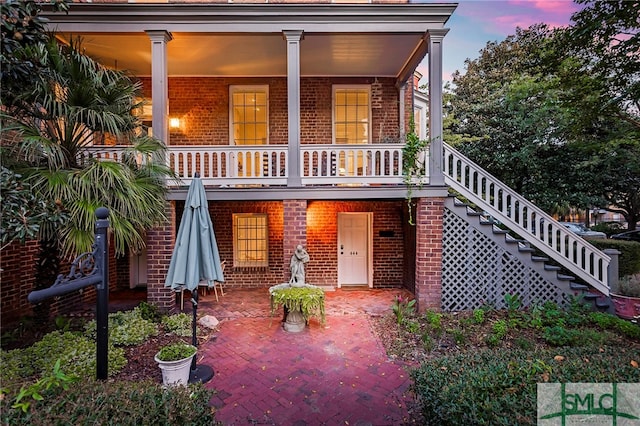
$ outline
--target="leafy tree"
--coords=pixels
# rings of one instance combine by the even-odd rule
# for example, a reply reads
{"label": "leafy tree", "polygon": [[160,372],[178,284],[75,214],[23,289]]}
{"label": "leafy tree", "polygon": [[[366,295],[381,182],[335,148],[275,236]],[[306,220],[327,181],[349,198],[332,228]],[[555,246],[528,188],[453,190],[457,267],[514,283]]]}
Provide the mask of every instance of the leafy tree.
{"label": "leafy tree", "polygon": [[[161,141],[151,138],[141,131],[140,119],[131,112],[140,107],[136,100],[141,85],[131,80],[124,72],[107,69],[82,53],[77,42],[63,46],[52,40],[45,44],[40,44],[34,51],[47,70],[34,86],[25,88],[21,94],[23,101],[8,106],[3,114],[3,137],[10,147],[5,160],[21,173],[42,198],[59,201],[69,215],[69,221],[56,232],[65,254],[70,255],[90,250],[93,240],[96,209],[101,206],[109,207],[113,239],[117,254],[122,255],[128,248],[138,250],[144,247],[144,231],[164,219],[165,179],[173,175],[162,160],[165,148]],[[103,146],[106,153],[113,143],[128,145],[124,155],[119,161],[101,160],[91,157],[86,148]]]}
{"label": "leafy tree", "polygon": [[[12,50],[3,50],[2,68],[19,73],[36,65],[39,71],[29,79],[12,81],[11,96],[4,97],[0,116],[3,165],[23,177],[23,188],[31,188],[34,199],[52,201],[66,212],[67,219],[61,226],[40,228],[40,253],[36,268],[36,289],[50,286],[58,272],[58,248],[67,258],[90,250],[94,239],[95,210],[102,206],[109,208],[112,238],[117,256],[129,250],[137,251],[145,246],[144,232],[155,224],[165,220],[165,181],[174,175],[164,162],[165,144],[141,131],[141,120],[133,112],[139,109],[138,95],[141,85],[124,72],[108,69],[83,54],[79,41],[72,41],[70,45],[61,45],[54,38],[38,32],[44,27],[39,26],[33,30],[32,42],[26,44],[14,43]],[[113,144],[127,145],[124,155],[117,161],[93,158],[88,148],[102,148],[105,154]],[[31,2],[12,2],[10,6],[21,10],[18,16],[28,16],[37,21]],[[16,32],[8,27],[11,22],[3,20],[3,35]]]}
{"label": "leafy tree", "polygon": [[20,180],[21,176],[0,165],[0,236],[1,250],[14,241],[19,241],[23,243],[27,240],[38,238],[42,224],[46,222],[48,226],[57,226],[64,222],[66,215],[56,203],[36,197],[33,190],[25,186]]}
{"label": "leafy tree", "polygon": [[454,73],[452,96],[446,107],[447,114],[454,117],[450,122],[446,121],[445,141],[456,143],[460,150],[497,177],[528,198],[548,209],[568,194],[568,188],[562,185],[549,185],[549,181],[556,181],[556,175],[549,174],[548,165],[557,157],[562,137],[560,131],[564,117],[559,110],[559,82],[552,70],[556,60],[553,47],[550,42],[552,30],[540,23],[527,29],[517,29],[516,34],[499,43],[491,42],[481,51],[479,59],[466,61],[467,70],[466,74]]}
{"label": "leafy tree", "polygon": [[456,144],[460,150],[507,184],[549,212],[562,212],[569,205],[584,209],[595,207],[604,208],[624,214],[630,227],[634,227],[640,213],[637,200],[640,189],[637,172],[640,167],[640,156],[636,155],[639,140],[633,122],[612,95],[610,82],[588,71],[590,65],[584,55],[578,55],[566,40],[574,30],[551,30],[539,23],[527,29],[519,29],[501,43],[488,43],[476,60],[467,60],[467,74],[454,73],[451,101],[445,105],[445,112],[452,117],[445,121],[445,140]]}
{"label": "leafy tree", "polygon": [[640,19],[640,2],[624,0],[575,0],[575,2],[585,6],[571,17],[574,23],[563,38],[563,44],[577,56],[584,59],[584,70],[606,84],[608,97],[607,102],[602,103],[603,108],[614,103],[617,107],[617,114],[636,128],[640,128]]}

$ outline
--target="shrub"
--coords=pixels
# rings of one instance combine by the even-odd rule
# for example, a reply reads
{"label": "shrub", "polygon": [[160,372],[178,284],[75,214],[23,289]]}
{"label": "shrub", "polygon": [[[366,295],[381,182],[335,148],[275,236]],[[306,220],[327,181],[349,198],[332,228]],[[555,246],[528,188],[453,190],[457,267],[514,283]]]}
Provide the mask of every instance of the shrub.
{"label": "shrub", "polygon": [[483,324],[485,320],[485,310],[478,308],[473,311],[473,319],[476,324]]}
{"label": "shrub", "polygon": [[594,347],[564,348],[560,354],[557,349],[530,351],[513,349],[508,351],[490,350],[432,359],[410,373],[426,424],[451,425],[476,425],[480,424],[507,425],[536,424],[536,383],[541,382],[638,382],[640,378],[640,369],[633,366],[630,361],[637,361],[637,351],[631,348]]}
{"label": "shrub", "polygon": [[[96,343],[81,335],[69,332],[54,331],[46,335],[39,341],[30,347],[2,353],[2,367],[0,376],[3,385],[16,384],[44,375],[53,370],[56,362],[60,361],[61,369],[67,374],[77,376],[83,379],[96,377]],[[123,349],[114,347],[110,345],[108,350],[109,375],[116,375],[127,363]]]}
{"label": "shrub", "polygon": [[612,248],[622,252],[619,256],[619,269],[618,273],[619,277],[630,275],[640,272],[640,244],[636,242],[610,239],[604,240],[589,240],[596,247],[602,250],[608,248]]}
{"label": "shrub", "polygon": [[[147,340],[149,336],[158,335],[158,328],[156,324],[151,321],[144,319],[138,307],[130,311],[122,311],[109,314],[108,319],[109,342],[116,346],[130,346],[140,344]],[[96,321],[92,320],[85,325],[86,334],[95,340],[96,336]]]}
{"label": "shrub", "polygon": [[89,424],[148,425],[219,425],[214,419],[214,409],[208,405],[214,391],[207,390],[201,383],[164,389],[162,385],[154,382],[99,382],[92,380],[78,382],[67,390],[55,389],[43,402],[35,402],[26,413],[21,410],[9,407],[15,399],[12,394],[0,401],[2,425],[22,425],[27,424],[35,426]]}
{"label": "shrub", "polygon": [[193,333],[192,327],[193,323],[192,315],[185,313],[180,313],[172,315],[163,317],[161,321],[167,331],[175,334],[179,336],[191,336]]}
{"label": "shrub", "polygon": [[442,319],[443,315],[440,313],[438,313],[428,310],[423,314],[426,320],[429,325],[433,330],[435,332],[439,334],[442,330]]}
{"label": "shrub", "polygon": [[636,274],[624,276],[619,281],[618,293],[625,296],[632,297],[640,297],[640,273],[636,273]]}
{"label": "shrub", "polygon": [[148,303],[142,300],[136,309],[141,317],[146,320],[156,323],[160,323],[162,318],[162,314],[158,307],[154,305]]}

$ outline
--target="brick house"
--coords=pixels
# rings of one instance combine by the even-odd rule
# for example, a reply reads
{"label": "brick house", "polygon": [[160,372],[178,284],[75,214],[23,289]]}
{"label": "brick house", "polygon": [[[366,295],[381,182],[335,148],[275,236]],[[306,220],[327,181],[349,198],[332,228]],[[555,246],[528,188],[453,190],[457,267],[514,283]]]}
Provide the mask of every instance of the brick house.
{"label": "brick house", "polygon": [[[167,200],[168,222],[149,231],[146,253],[117,261],[119,286],[147,285],[147,300],[167,310],[175,304],[174,294],[163,286],[189,183],[197,171],[204,182],[221,257],[226,261],[225,288],[266,287],[288,280],[288,261],[298,243],[305,246],[312,259],[307,266],[307,282],[326,287],[408,288],[415,294],[420,311],[429,308],[452,310],[468,308],[512,291],[526,293],[525,299],[556,298],[573,289],[574,282],[531,254],[533,245],[549,258],[563,264],[598,297],[608,296],[611,258],[572,234],[442,142],[442,56],[447,22],[457,4],[416,4],[405,1],[344,2],[149,2],[96,1],[73,4],[68,14],[46,14],[62,39],[81,35],[86,52],[107,65],[132,71],[144,84],[144,96],[151,102],[147,123],[152,134],[168,144],[168,161],[182,180],[172,184]],[[412,188],[414,210],[409,211],[402,165],[404,138],[414,106],[414,70],[423,60],[428,66],[428,97],[424,98],[430,143],[424,157],[426,174],[423,184]],[[512,242],[492,224],[448,196],[452,188],[495,218],[523,235]],[[93,146],[94,156],[116,157],[120,146]]]}

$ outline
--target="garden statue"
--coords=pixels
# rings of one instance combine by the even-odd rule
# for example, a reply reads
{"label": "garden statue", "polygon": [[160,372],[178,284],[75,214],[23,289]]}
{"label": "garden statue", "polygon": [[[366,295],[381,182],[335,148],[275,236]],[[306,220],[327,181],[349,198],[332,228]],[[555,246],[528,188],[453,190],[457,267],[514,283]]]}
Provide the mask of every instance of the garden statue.
{"label": "garden statue", "polygon": [[292,287],[303,287],[305,284],[305,275],[304,264],[309,262],[309,256],[306,250],[299,244],[291,258],[290,264],[290,268],[291,276],[289,283]]}
{"label": "garden statue", "polygon": [[276,285],[269,288],[269,292],[271,301],[271,315],[273,316],[277,309],[282,305],[284,309],[283,325],[284,331],[293,332],[299,332],[305,329],[310,316],[315,315],[319,316],[321,322],[324,326],[325,319],[324,300],[324,290],[317,286],[305,282],[305,263],[308,263],[310,259],[309,255],[302,245],[298,245],[291,258],[290,263],[290,268],[291,276],[289,282]]}

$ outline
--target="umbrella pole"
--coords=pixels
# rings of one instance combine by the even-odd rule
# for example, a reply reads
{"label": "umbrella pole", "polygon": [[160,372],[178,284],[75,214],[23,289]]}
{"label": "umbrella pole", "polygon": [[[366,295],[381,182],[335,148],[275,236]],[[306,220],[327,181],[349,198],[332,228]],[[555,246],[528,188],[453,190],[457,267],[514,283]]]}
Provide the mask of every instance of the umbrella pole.
{"label": "umbrella pole", "polygon": [[[212,379],[214,375],[212,367],[205,365],[197,365],[196,359],[197,357],[197,352],[192,361],[190,373],[189,383],[195,383],[200,382],[205,383]],[[192,290],[192,304],[193,308],[192,329],[192,346],[198,347],[197,337],[196,333],[197,329],[197,317],[198,295],[198,288],[196,285],[195,292]]]}

